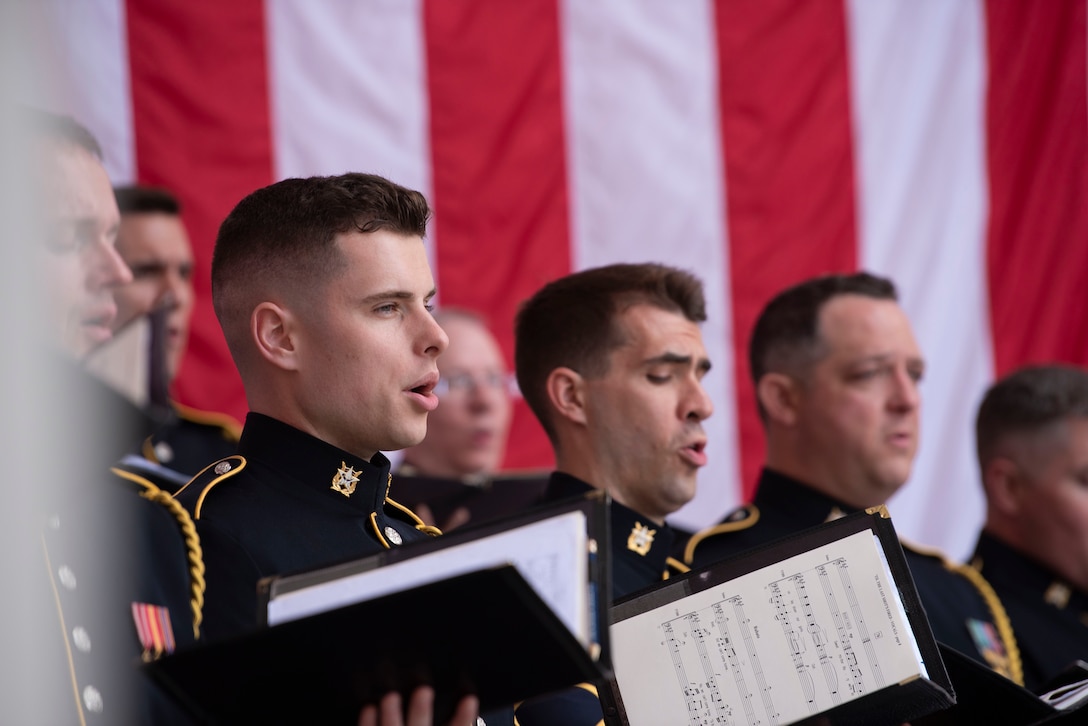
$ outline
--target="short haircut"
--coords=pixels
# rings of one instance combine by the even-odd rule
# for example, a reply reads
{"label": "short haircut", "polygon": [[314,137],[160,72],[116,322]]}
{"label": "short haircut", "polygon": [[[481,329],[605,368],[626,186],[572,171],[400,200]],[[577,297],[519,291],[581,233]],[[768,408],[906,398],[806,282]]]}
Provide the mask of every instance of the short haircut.
{"label": "short haircut", "polygon": [[285,295],[312,288],[322,280],[337,276],[343,256],[335,243],[338,235],[352,232],[371,233],[384,230],[407,236],[424,236],[431,211],[423,195],[374,174],[349,173],[337,176],[286,179],[255,191],[240,201],[220,226],[213,255],[211,272],[213,305],[236,363],[241,367],[240,355],[248,338],[248,320],[258,296],[272,289]]}
{"label": "short haircut", "polygon": [[114,194],[121,214],[150,213],[162,213],[173,216],[180,215],[181,206],[176,197],[166,188],[135,184],[114,187]]}
{"label": "short haircut", "polygon": [[58,160],[62,154],[82,149],[100,163],[103,158],[102,148],[96,138],[86,127],[71,116],[47,111],[35,107],[15,106],[13,119],[17,133],[30,142],[29,147],[32,151],[28,154],[18,150],[8,162],[19,171],[14,172],[16,177],[25,177],[33,199],[39,199],[45,209],[52,209],[64,185],[64,172],[58,165]]}
{"label": "short haircut", "polygon": [[25,130],[33,138],[60,143],[72,144],[87,151],[101,162],[103,156],[102,148],[93,134],[82,124],[69,115],[55,113],[32,107],[21,107],[18,112]]}
{"label": "short haircut", "polygon": [[980,405],[976,420],[976,445],[980,465],[984,465],[997,454],[1000,441],[1007,435],[1031,434],[1070,417],[1088,417],[1088,371],[1075,366],[1055,364],[1031,366],[1020,369],[996,382],[986,393]]}
{"label": "short haircut", "polygon": [[557,367],[569,367],[589,379],[607,373],[610,354],[626,342],[617,320],[623,311],[640,303],[682,315],[690,321],[700,323],[706,321],[706,308],[702,283],[689,272],[658,264],[640,264],[615,264],[574,273],[547,284],[522,305],[515,322],[515,367],[518,383],[523,396],[553,442],[555,435],[546,389],[547,378]]}
{"label": "short haircut", "polygon": [[766,373],[773,371],[797,373],[826,354],[820,337],[819,320],[821,310],[833,298],[844,295],[859,295],[879,300],[898,301],[896,287],[890,280],[864,272],[849,274],[832,274],[809,279],[780,292],[765,306],[757,319],[750,339],[749,350],[750,376],[756,385]]}

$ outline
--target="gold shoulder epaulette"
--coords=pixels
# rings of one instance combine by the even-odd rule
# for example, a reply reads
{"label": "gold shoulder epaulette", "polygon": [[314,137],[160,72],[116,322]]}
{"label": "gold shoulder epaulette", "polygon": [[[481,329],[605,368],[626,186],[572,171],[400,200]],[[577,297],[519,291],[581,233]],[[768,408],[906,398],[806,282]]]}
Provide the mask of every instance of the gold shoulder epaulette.
{"label": "gold shoulder epaulette", "polygon": [[237,419],[227,414],[214,411],[206,411],[186,406],[175,401],[171,403],[175,411],[180,418],[195,423],[218,428],[223,432],[225,439],[236,442],[239,440],[242,428]]}
{"label": "gold shoulder epaulette", "polygon": [[209,465],[196,475],[184,486],[175,493],[175,498],[188,490],[198,492],[196,504],[193,508],[193,519],[200,519],[201,510],[208,493],[216,486],[243,470],[247,464],[246,459],[240,455],[232,455]]}
{"label": "gold shoulder epaulette", "polygon": [[684,555],[684,563],[690,566],[693,562],[695,550],[699,544],[715,536],[747,529],[755,525],[758,521],[760,516],[758,508],[753,504],[749,504],[736,509],[724,518],[722,522],[700,531],[691,537],[685,548]]}
{"label": "gold shoulder epaulette", "polygon": [[1003,643],[1008,660],[1004,674],[1019,685],[1023,685],[1023,667],[1019,647],[1008,615],[999,597],[988,582],[979,571],[970,565],[957,563],[946,555],[939,548],[912,543],[900,538],[900,542],[904,550],[926,557],[938,560],[946,570],[963,578],[977,591],[990,613],[994,627]]}

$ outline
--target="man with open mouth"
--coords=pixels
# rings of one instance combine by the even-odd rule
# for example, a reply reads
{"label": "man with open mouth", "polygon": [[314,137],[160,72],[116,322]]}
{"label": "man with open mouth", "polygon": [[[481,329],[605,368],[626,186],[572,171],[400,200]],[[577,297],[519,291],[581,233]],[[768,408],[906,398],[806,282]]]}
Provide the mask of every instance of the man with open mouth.
{"label": "man with open mouth", "polygon": [[[702,381],[711,367],[699,327],[706,317],[702,285],[691,273],[658,264],[618,264],[575,273],[546,285],[521,308],[516,323],[515,366],[521,391],[550,438],[557,464],[544,499],[552,501],[601,489],[611,494],[612,595],[616,598],[650,585],[687,568],[669,557],[674,538],[666,518],[694,497],[698,470],[707,463],[706,438],[702,425],[714,408]],[[528,700],[515,710],[520,726],[551,724],[597,724],[604,718],[594,685],[585,684],[555,695]]]}

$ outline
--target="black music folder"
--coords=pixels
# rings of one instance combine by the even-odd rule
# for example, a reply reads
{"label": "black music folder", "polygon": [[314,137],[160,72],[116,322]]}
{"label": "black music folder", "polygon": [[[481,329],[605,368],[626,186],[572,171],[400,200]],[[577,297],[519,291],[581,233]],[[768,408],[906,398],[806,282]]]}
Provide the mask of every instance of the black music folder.
{"label": "black music folder", "polygon": [[1088,670],[1079,668],[1071,670],[1069,678],[1041,695],[1037,695],[953,648],[940,645],[942,659],[956,691],[956,704],[948,709],[913,721],[914,726],[952,726],[969,723],[988,723],[1006,726],[1023,726],[1038,724],[1088,724]]}
{"label": "black music folder", "polygon": [[361,707],[393,689],[406,694],[422,683],[436,689],[436,723],[445,723],[463,694],[477,694],[483,711],[503,708],[521,700],[607,675],[609,662],[607,616],[607,499],[597,493],[469,531],[459,532],[329,568],[261,581],[268,625],[250,634],[179,651],[143,667],[204,723],[355,724]]}
{"label": "black music folder", "polygon": [[885,507],[876,507],[809,529],[685,575],[617,602],[610,612],[613,680],[601,693],[608,723],[653,726],[668,723],[790,724],[795,723],[897,725],[953,705],[952,686],[920,602],[900,544]]}

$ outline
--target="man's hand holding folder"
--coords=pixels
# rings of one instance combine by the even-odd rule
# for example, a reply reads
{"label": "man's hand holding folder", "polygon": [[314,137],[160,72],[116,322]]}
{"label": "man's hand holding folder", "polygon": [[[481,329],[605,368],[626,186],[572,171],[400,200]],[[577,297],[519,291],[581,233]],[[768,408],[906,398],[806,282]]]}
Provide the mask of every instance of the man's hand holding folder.
{"label": "man's hand holding folder", "polygon": [[[378,705],[370,704],[361,709],[358,726],[432,726],[435,695],[432,687],[422,686],[413,691],[409,700],[407,715],[403,715],[400,694],[395,691],[385,694]],[[459,703],[456,711],[447,726],[474,726],[478,713],[478,700],[472,695],[463,698]]]}

